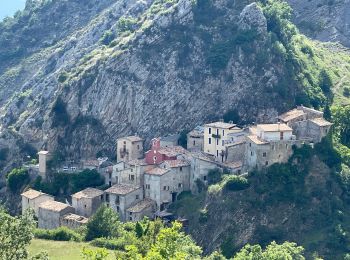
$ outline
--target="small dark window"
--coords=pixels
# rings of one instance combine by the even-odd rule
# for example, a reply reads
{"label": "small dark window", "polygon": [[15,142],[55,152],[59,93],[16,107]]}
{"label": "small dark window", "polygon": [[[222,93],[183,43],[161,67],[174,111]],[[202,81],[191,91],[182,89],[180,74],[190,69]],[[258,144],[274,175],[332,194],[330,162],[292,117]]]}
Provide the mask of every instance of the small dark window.
{"label": "small dark window", "polygon": [[253,152],[251,150],[251,156],[253,156]]}
{"label": "small dark window", "polygon": [[164,185],[163,190],[166,190],[166,186],[165,187]]}
{"label": "small dark window", "polygon": [[182,167],[178,168],[181,170],[179,171],[182,171]]}
{"label": "small dark window", "polygon": [[211,143],[211,139],[210,137],[208,141],[209,143],[210,145]]}
{"label": "small dark window", "polygon": [[209,134],[211,134],[211,128],[209,128]]}
{"label": "small dark window", "polygon": [[195,141],[193,141],[193,145],[195,145]]}
{"label": "small dark window", "polygon": [[139,195],[136,195],[136,199],[139,199]]}
{"label": "small dark window", "polygon": [[267,153],[266,155],[266,152],[263,152],[263,157],[266,157]]}
{"label": "small dark window", "polygon": [[204,176],[203,179],[205,182],[207,180],[207,176]]}
{"label": "small dark window", "polygon": [[266,167],[268,165],[268,161],[266,161],[265,163]]}
{"label": "small dark window", "polygon": [[179,182],[178,187],[181,188],[182,186],[181,182],[180,184]]}
{"label": "small dark window", "polygon": [[251,147],[251,143],[249,143],[250,148]]}

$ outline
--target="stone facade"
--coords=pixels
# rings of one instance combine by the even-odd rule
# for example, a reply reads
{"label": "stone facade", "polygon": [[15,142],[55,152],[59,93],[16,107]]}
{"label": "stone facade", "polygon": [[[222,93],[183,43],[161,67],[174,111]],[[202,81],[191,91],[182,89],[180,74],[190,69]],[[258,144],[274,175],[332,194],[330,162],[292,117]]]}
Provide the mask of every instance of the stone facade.
{"label": "stone facade", "polygon": [[136,187],[132,185],[126,184],[116,184],[111,187],[105,191],[105,200],[108,206],[115,210],[119,215],[121,221],[126,221],[128,220],[126,212],[127,208],[131,207],[143,199],[143,192],[141,187]]}
{"label": "stone facade", "polygon": [[60,202],[54,201],[47,201],[40,204],[38,214],[38,227],[44,229],[54,229],[60,227],[61,223],[61,218],[65,215],[69,213],[75,213],[75,212],[74,208],[66,204]]}
{"label": "stone facade", "polygon": [[204,152],[210,155],[214,156],[215,160],[221,162],[225,162],[226,150],[226,145],[232,142],[230,134],[238,133],[242,133],[244,129],[238,128],[235,124],[220,122],[213,123],[204,125]]}
{"label": "stone facade", "polygon": [[89,217],[94,214],[104,201],[104,192],[100,190],[93,188],[87,188],[83,190],[72,195],[72,205],[75,209],[77,214],[85,217]]}
{"label": "stone facade", "polygon": [[172,134],[174,135],[170,135],[163,137],[160,138],[160,146],[163,147],[170,147],[177,146],[179,145],[179,141],[180,135],[178,134]]}
{"label": "stone facade", "polygon": [[127,209],[127,215],[128,221],[141,221],[145,216],[151,219],[153,219],[154,215],[154,213],[156,210],[156,203],[152,200],[147,198],[141,201],[140,201],[133,206]]}
{"label": "stone facade", "polygon": [[187,134],[187,149],[190,151],[203,151],[204,147],[204,127],[201,127],[199,126]]}
{"label": "stone facade", "polygon": [[122,161],[126,162],[132,160],[138,159],[142,159],[143,157],[143,144],[144,140],[141,138],[137,136],[127,136],[129,137],[119,138],[117,141],[117,162],[121,162]]}
{"label": "stone facade", "polygon": [[40,204],[47,201],[54,201],[54,197],[50,195],[31,189],[30,189],[25,192],[21,194],[22,200],[22,214],[28,209],[30,208],[34,210],[35,216],[38,217],[39,207]]}
{"label": "stone facade", "polygon": [[43,178],[41,179],[45,180],[47,176],[47,163],[51,156],[50,152],[46,151],[40,151],[39,153],[38,151],[39,163],[39,175]]}
{"label": "stone facade", "polygon": [[85,225],[88,223],[88,218],[78,215],[71,213],[69,213],[60,218],[60,226],[65,226],[71,229],[75,229]]}
{"label": "stone facade", "polygon": [[198,180],[205,184],[206,186],[207,182],[207,178],[209,170],[217,169],[218,167],[217,163],[213,158],[202,152],[197,152],[199,153],[192,153],[190,157],[191,172],[190,175],[190,189],[195,192],[198,191],[196,182]]}

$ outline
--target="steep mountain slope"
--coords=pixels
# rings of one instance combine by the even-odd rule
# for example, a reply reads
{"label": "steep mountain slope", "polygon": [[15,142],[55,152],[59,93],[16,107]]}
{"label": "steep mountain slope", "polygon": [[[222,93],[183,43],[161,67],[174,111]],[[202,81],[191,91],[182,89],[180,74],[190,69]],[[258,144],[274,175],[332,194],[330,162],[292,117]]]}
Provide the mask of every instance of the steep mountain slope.
{"label": "steep mountain slope", "polygon": [[[43,146],[53,151],[59,151],[66,157],[89,158],[104,154],[113,157],[115,139],[122,135],[137,133],[147,138],[157,135],[189,129],[206,121],[221,118],[224,113],[234,109],[238,111],[242,122],[273,120],[278,113],[298,103],[324,107],[329,90],[322,90],[318,85],[320,72],[326,65],[323,56],[315,52],[316,47],[297,34],[295,29],[288,21],[288,15],[278,19],[278,14],[268,8],[264,11],[251,1],[201,0],[96,1],[85,2],[71,1],[44,1],[39,6],[30,0],[24,13],[13,20],[7,21],[0,26],[2,60],[0,64],[0,98],[2,131],[8,135],[0,141],[0,149],[8,149],[7,143],[11,144],[11,150],[25,158],[28,154],[23,147],[24,140],[38,150]],[[27,29],[19,25],[28,23]],[[343,76],[335,73],[334,78]]]}
{"label": "steep mountain slope", "polygon": [[328,1],[320,0],[307,1],[289,0],[288,1],[294,11],[294,22],[301,30],[305,34],[315,39],[322,41],[326,41],[339,42],[345,46],[350,47],[350,33],[349,29],[350,23],[350,3],[346,0],[332,0]]}

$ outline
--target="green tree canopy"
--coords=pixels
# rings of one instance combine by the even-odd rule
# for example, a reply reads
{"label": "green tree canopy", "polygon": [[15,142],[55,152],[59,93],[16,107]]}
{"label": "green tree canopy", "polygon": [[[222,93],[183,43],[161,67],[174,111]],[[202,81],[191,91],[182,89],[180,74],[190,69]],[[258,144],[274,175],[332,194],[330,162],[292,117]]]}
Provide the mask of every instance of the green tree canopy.
{"label": "green tree canopy", "polygon": [[92,240],[96,238],[103,237],[118,237],[121,231],[121,223],[118,216],[113,209],[108,207],[104,203],[97,211],[89,220],[87,227],[87,231],[86,240]]}
{"label": "green tree canopy", "polygon": [[13,169],[7,176],[7,184],[9,188],[13,193],[18,192],[19,192],[24,185],[29,183],[30,179],[30,178],[29,174],[27,170],[23,168],[15,168],[17,169]]}

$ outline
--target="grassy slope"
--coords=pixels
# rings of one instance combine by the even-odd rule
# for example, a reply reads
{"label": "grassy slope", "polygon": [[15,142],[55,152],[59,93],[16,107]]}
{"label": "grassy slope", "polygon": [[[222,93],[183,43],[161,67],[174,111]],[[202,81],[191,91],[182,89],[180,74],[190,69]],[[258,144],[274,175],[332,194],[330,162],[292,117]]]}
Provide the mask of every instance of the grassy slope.
{"label": "grassy slope", "polygon": [[[61,241],[53,241],[34,239],[33,240],[29,248],[30,255],[36,254],[42,251],[47,251],[51,260],[73,260],[83,259],[81,255],[82,250],[84,247],[95,248],[86,243],[69,242]],[[107,259],[115,259],[112,251]]]}

